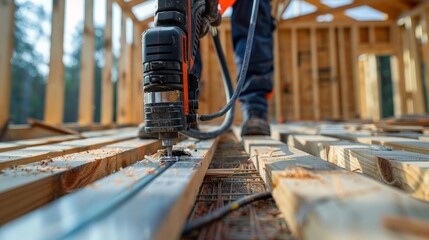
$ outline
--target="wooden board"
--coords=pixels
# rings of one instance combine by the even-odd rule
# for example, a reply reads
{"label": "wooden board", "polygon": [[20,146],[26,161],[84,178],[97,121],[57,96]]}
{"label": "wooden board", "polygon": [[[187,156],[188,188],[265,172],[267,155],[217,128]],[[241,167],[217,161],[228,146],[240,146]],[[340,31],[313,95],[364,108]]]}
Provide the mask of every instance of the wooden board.
{"label": "wooden board", "polygon": [[[61,238],[67,236],[79,239],[97,238],[104,239],[179,239],[183,227],[194,202],[201,184],[217,145],[217,140],[205,141],[189,140],[178,144],[176,148],[186,148],[192,144],[195,145],[195,149],[191,151],[192,157],[183,158],[161,173],[141,190],[136,187],[152,175],[157,174],[154,169],[161,170],[156,161],[144,160],[107,177],[79,191],[61,198],[45,208],[40,209],[21,218],[3,227],[0,231],[0,239],[17,238],[25,239],[30,237],[34,239]],[[131,191],[135,194],[125,198],[117,204],[109,205],[112,201],[125,194]],[[113,208],[105,208],[105,206],[113,206]],[[94,210],[102,215],[94,214]]]}
{"label": "wooden board", "polygon": [[112,136],[106,136],[94,138],[70,141],[61,143],[39,146],[23,149],[0,153],[0,170],[6,168],[50,158],[67,154],[98,148],[102,146],[125,140],[130,139],[137,136],[137,132],[128,132]]}
{"label": "wooden board", "polygon": [[19,149],[30,147],[38,146],[42,145],[51,144],[67,141],[79,139],[81,138],[73,135],[59,135],[61,136],[57,136],[49,137],[32,139],[28,140],[14,141],[4,142],[0,142],[0,152],[4,152]]}
{"label": "wooden board", "polygon": [[73,191],[111,173],[136,162],[141,159],[147,154],[155,153],[161,146],[160,142],[156,140],[138,140],[134,139],[109,145],[96,149],[53,158],[39,162],[19,166],[18,168],[3,170],[0,175],[0,201],[3,206],[8,206],[0,208],[0,225],[9,221],[41,206],[63,195]]}
{"label": "wooden board", "polygon": [[254,157],[253,162],[268,186],[273,187],[273,196],[293,233],[302,239],[398,239],[411,236],[410,234],[400,233],[390,230],[384,226],[385,219],[391,216],[412,218],[418,221],[429,221],[429,205],[414,199],[401,192],[358,174],[345,171],[327,162],[267,137],[248,137],[243,140],[247,152]]}
{"label": "wooden board", "polygon": [[420,154],[404,151],[400,151],[392,150],[387,147],[342,141],[333,138],[321,136],[295,135],[289,135],[288,144],[299,149],[352,172],[362,173],[371,177],[381,182],[401,189],[415,197],[425,201],[429,201],[429,155]]}
{"label": "wooden board", "polygon": [[369,144],[374,144],[387,146],[392,148],[396,150],[402,150],[419,153],[425,154],[429,154],[429,142],[420,141],[412,139],[403,138],[395,137],[378,137],[370,136],[363,134],[321,134],[332,137],[344,139],[346,140]]}

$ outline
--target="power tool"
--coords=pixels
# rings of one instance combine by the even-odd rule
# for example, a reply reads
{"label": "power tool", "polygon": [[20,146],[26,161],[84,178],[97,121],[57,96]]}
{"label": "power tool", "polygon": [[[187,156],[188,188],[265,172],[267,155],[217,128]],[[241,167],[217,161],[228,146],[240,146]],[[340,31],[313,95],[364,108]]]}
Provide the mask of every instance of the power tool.
{"label": "power tool", "polygon": [[198,106],[198,84],[199,80],[192,70],[199,47],[199,39],[209,31],[209,26],[216,26],[220,24],[221,16],[218,10],[218,0],[158,0],[155,12],[154,27],[144,32],[142,37],[143,61],[144,103],[145,125],[145,132],[151,134],[158,133],[158,138],[162,141],[162,145],[167,148],[167,156],[162,160],[174,162],[177,158],[172,157],[172,148],[175,143],[180,131],[188,136],[200,138],[210,138],[215,137],[229,128],[232,123],[232,110],[219,130],[206,134],[190,130],[191,126],[195,125],[200,120],[209,120],[223,115],[232,108],[241,90],[249,61],[257,9],[259,0],[254,0],[253,10],[247,42],[249,46],[246,52],[243,66],[241,70],[236,92],[232,96],[232,85],[221,48],[216,29],[212,28],[211,35],[214,36],[215,48],[220,61],[227,91],[228,103],[220,112],[209,115],[198,116],[197,112]]}

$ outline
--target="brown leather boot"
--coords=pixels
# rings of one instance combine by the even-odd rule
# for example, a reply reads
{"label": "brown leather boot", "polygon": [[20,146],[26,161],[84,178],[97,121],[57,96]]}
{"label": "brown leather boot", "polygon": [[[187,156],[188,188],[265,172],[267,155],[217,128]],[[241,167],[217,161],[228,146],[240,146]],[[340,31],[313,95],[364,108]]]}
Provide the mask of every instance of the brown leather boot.
{"label": "brown leather boot", "polygon": [[255,116],[251,116],[244,124],[242,127],[241,136],[269,136],[271,135],[270,128],[268,121],[262,118],[259,118]]}

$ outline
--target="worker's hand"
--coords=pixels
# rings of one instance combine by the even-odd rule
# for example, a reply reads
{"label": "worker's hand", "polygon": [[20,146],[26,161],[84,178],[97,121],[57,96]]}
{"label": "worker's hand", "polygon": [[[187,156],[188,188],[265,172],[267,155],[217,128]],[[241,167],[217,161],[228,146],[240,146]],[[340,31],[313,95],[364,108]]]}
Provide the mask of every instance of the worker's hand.
{"label": "worker's hand", "polygon": [[221,23],[222,17],[218,9],[218,0],[205,0],[205,10],[202,21],[200,31],[200,38],[207,34],[210,25],[215,27],[220,25]]}

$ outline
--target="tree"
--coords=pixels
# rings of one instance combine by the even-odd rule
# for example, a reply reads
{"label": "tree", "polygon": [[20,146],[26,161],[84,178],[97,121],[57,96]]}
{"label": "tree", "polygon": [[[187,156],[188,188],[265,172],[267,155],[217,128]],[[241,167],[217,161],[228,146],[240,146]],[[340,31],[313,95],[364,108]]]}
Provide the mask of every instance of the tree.
{"label": "tree", "polygon": [[14,50],[12,62],[11,106],[10,113],[12,123],[19,124],[25,123],[28,117],[43,119],[46,75],[42,74],[42,69],[47,67],[47,63],[39,52],[36,51],[34,43],[40,39],[48,37],[42,27],[41,21],[48,21],[48,16],[42,7],[29,2],[16,2],[14,42]]}

